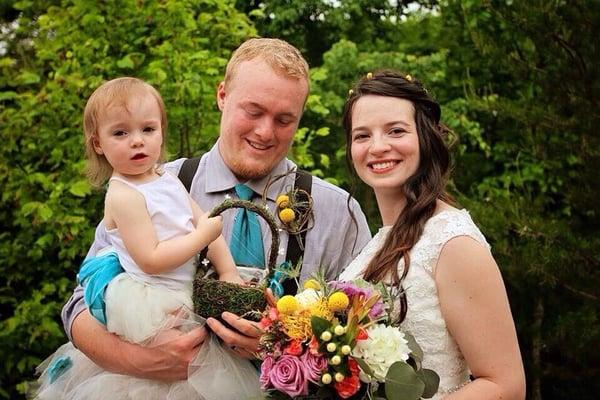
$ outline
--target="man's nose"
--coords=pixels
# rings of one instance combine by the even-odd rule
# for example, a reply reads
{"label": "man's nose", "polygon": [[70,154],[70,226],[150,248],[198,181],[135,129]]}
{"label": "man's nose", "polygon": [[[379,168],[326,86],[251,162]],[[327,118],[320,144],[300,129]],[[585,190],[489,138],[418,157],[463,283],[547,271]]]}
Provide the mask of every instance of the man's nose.
{"label": "man's nose", "polygon": [[254,133],[258,136],[263,140],[270,140],[274,135],[274,123],[268,118],[263,118],[259,121],[258,121],[256,127],[255,125]]}

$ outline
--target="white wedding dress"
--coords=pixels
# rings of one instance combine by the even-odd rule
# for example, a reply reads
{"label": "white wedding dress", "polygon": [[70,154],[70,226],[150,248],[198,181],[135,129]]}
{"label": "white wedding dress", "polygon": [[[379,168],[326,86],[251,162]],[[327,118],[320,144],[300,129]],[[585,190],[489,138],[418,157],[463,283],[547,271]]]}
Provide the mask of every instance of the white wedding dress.
{"label": "white wedding dress", "polygon": [[[470,371],[455,341],[448,331],[440,309],[434,277],[435,268],[442,248],[450,239],[460,236],[469,236],[489,248],[488,244],[466,210],[443,210],[428,220],[421,237],[410,252],[410,264],[409,271],[402,285],[406,292],[408,308],[407,316],[400,327],[414,336],[424,353],[423,367],[434,370],[440,377],[439,389],[433,399],[440,399],[469,382]],[[391,228],[386,226],[380,229],[355,260],[341,273],[340,280],[346,281],[362,276],[364,269],[383,244]],[[401,276],[405,261],[401,260],[397,265]]]}

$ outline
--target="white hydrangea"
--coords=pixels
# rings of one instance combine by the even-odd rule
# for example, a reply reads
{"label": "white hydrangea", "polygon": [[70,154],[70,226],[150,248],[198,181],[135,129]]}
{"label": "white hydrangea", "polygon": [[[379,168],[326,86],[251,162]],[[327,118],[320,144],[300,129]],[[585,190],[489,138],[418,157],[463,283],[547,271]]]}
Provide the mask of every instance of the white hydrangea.
{"label": "white hydrangea", "polygon": [[380,324],[376,324],[367,329],[368,339],[358,341],[352,352],[353,357],[362,358],[373,371],[376,379],[380,382],[385,382],[386,375],[391,365],[398,361],[406,361],[411,351],[408,346],[408,342],[405,338],[403,333],[397,328]]}
{"label": "white hydrangea", "polygon": [[298,302],[301,309],[307,309],[316,303],[320,298],[319,292],[314,289],[309,289],[304,290],[301,292],[295,295],[295,297]]}

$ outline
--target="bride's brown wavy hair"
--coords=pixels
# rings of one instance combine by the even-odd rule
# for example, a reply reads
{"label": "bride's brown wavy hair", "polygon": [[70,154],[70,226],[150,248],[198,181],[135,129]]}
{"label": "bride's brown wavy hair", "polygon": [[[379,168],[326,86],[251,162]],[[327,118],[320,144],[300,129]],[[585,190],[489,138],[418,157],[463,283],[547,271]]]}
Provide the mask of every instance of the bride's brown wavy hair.
{"label": "bride's brown wavy hair", "polygon": [[[434,213],[437,200],[453,202],[445,190],[450,170],[450,153],[445,140],[450,132],[440,121],[441,112],[439,104],[432,98],[420,82],[415,79],[397,72],[386,70],[367,75],[358,81],[351,91],[345,105],[343,116],[343,126],[346,133],[346,158],[350,169],[356,175],[351,156],[351,148],[352,114],[355,103],[363,96],[371,95],[391,97],[408,100],[414,105],[414,115],[418,137],[420,156],[420,161],[415,173],[406,180],[401,189],[406,200],[406,204],[391,229],[382,247],[372,259],[364,271],[364,279],[373,282],[379,282],[389,277],[395,286],[400,287],[409,270],[410,260],[410,251],[422,235],[426,222]],[[404,319],[407,311],[406,296],[402,294],[401,299],[400,322]],[[403,257],[405,265],[401,277],[398,272],[398,263]]]}

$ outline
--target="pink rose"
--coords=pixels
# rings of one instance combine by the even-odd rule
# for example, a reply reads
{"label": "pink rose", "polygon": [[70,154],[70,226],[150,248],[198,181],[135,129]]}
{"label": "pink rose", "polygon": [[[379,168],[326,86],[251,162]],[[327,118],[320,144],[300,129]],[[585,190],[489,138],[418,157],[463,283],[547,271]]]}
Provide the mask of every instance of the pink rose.
{"label": "pink rose", "polygon": [[301,359],[304,369],[304,374],[306,379],[314,383],[319,383],[321,376],[322,372],[327,368],[327,360],[321,355],[316,356],[310,353],[310,351],[306,351],[302,356]]}
{"label": "pink rose", "polygon": [[271,384],[269,376],[274,362],[272,356],[268,356],[263,359],[261,366],[260,377],[259,379],[262,390],[268,390]]}
{"label": "pink rose", "polygon": [[300,358],[292,355],[282,355],[271,367],[269,375],[270,381],[274,388],[292,397],[308,394],[308,386],[307,381],[304,376],[304,370]]}

